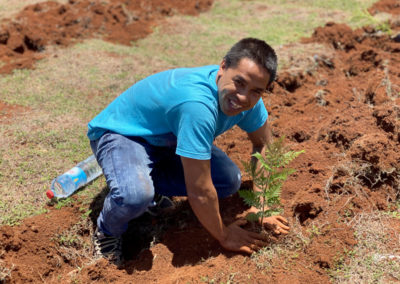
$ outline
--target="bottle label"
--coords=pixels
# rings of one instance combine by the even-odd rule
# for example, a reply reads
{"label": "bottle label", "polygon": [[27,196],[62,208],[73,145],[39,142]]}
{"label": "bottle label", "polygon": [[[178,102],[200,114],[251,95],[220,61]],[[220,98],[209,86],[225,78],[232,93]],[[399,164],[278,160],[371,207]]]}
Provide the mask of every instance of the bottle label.
{"label": "bottle label", "polygon": [[65,174],[70,176],[74,183],[76,187],[77,188],[78,188],[86,184],[87,178],[87,177],[84,171],[79,167],[73,167],[73,168],[66,172]]}

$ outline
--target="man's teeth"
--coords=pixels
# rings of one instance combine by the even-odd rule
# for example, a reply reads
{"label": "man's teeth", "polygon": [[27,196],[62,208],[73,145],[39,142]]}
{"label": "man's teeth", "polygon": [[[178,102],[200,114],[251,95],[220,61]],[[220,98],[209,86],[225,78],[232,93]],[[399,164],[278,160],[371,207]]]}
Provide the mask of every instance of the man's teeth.
{"label": "man's teeth", "polygon": [[241,107],[235,103],[232,101],[231,100],[231,104],[234,109],[238,109]]}

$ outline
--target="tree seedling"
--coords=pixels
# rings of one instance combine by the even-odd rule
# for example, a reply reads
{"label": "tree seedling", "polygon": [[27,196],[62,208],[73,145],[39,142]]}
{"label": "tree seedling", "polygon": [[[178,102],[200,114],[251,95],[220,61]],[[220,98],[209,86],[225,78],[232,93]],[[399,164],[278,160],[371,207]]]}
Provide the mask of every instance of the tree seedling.
{"label": "tree seedling", "polygon": [[[240,190],[239,194],[248,206],[253,206],[259,210],[257,213],[251,213],[247,215],[247,220],[255,222],[253,221],[261,220],[260,225],[263,223],[264,218],[280,214],[282,211],[280,200],[281,187],[288,177],[291,174],[295,172],[295,170],[287,167],[290,162],[305,151],[287,151],[287,149],[284,145],[284,135],[266,147],[265,148],[265,156],[258,152],[252,155],[257,159],[260,166],[256,168],[256,163],[248,162],[242,162],[246,172],[251,176],[254,184],[260,191],[244,190]],[[264,230],[263,226],[261,225],[261,230]]]}

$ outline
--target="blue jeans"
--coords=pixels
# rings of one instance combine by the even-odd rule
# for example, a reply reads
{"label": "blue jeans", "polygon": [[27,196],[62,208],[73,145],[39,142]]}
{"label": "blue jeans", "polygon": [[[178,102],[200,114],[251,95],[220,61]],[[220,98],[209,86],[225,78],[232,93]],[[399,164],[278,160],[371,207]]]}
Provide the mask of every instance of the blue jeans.
{"label": "blue jeans", "polygon": [[[97,140],[90,142],[92,150],[103,171],[108,186],[110,190],[104,201],[103,208],[98,218],[97,223],[99,230],[109,235],[120,236],[125,232],[129,221],[143,214],[152,202],[155,192],[167,196],[187,196],[182,164],[179,156],[175,154],[175,147],[160,147],[152,146],[140,137],[130,137],[108,132]],[[226,197],[233,194],[239,189],[241,182],[241,175],[239,169],[222,150],[213,145],[211,161],[211,174],[214,185],[220,198]]]}

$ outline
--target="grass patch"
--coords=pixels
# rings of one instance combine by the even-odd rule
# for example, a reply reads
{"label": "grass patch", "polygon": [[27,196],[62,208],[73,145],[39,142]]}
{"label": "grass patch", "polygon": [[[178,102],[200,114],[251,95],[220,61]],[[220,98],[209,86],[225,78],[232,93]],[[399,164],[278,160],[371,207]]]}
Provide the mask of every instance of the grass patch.
{"label": "grass patch", "polygon": [[253,1],[231,0],[233,1],[215,1],[213,8],[210,12],[202,14],[197,17],[179,16],[172,17],[167,24],[156,29],[154,33],[146,38],[137,42],[134,47],[136,52],[142,55],[145,60],[150,60],[156,56],[170,67],[207,65],[208,64],[219,64],[227,49],[239,39],[248,36],[262,38],[275,47],[284,44],[296,42],[301,38],[311,36],[315,27],[323,25],[329,21],[346,22],[354,28],[366,23],[366,18],[356,17],[360,10],[364,10],[375,1],[370,0],[360,1],[303,1],[300,8],[296,1],[275,0]]}
{"label": "grass patch", "polygon": [[330,274],[334,283],[394,283],[400,281],[400,265],[399,232],[392,228],[389,224],[392,218],[380,212],[374,212],[372,213],[363,213],[352,219],[349,223],[355,230],[355,236],[358,243],[351,252],[348,253],[346,258],[339,258],[334,268],[330,270]]}
{"label": "grass patch", "polygon": [[273,261],[279,260],[278,266],[286,269],[291,266],[292,261],[297,259],[301,253],[306,249],[311,242],[313,235],[309,232],[304,232],[304,231],[298,219],[294,219],[291,223],[291,230],[290,234],[286,236],[278,243],[273,242],[268,246],[263,248],[257,252],[252,254],[251,259],[256,264],[257,268],[265,272],[269,272],[277,263]]}
{"label": "grass patch", "polygon": [[[45,125],[39,130],[33,131],[26,128],[29,123],[27,120],[27,126],[24,122],[19,125],[8,125],[1,130],[2,135],[0,148],[2,153],[0,188],[0,193],[2,197],[0,201],[0,223],[12,225],[29,216],[44,212],[44,206],[47,200],[45,193],[50,186],[51,180],[57,175],[66,171],[80,161],[87,157],[90,153],[84,127],[60,129],[50,127]],[[20,119],[25,122],[25,118]],[[8,136],[4,133],[10,133]]]}
{"label": "grass patch", "polygon": [[[83,266],[91,264],[94,260],[93,255],[93,249],[91,240],[90,236],[94,235],[93,234],[93,225],[91,222],[90,218],[81,218],[81,220],[70,228],[54,236],[54,240],[57,244],[58,255],[62,258],[64,262],[70,263],[79,268],[75,271],[75,273],[80,271]],[[75,275],[70,274],[71,276]]]}
{"label": "grass patch", "polygon": [[1,259],[0,261],[0,283],[9,283],[11,279],[11,272],[12,272],[14,268],[14,264],[13,266],[9,268],[10,267],[5,266],[4,262]]}
{"label": "grass patch", "polygon": [[12,226],[20,224],[21,221],[26,218],[33,215],[42,214],[47,212],[47,210],[46,209],[41,207],[39,208],[32,206],[32,203],[30,202],[15,204],[12,206],[5,205],[2,201],[2,203],[0,203],[0,209],[6,213],[0,217],[0,220],[1,224],[6,225]]}

